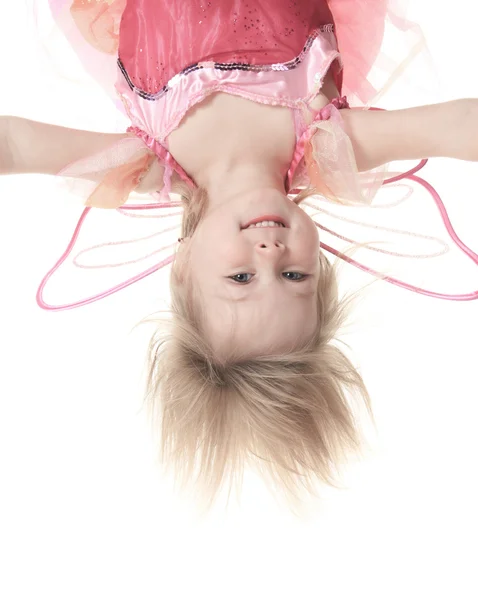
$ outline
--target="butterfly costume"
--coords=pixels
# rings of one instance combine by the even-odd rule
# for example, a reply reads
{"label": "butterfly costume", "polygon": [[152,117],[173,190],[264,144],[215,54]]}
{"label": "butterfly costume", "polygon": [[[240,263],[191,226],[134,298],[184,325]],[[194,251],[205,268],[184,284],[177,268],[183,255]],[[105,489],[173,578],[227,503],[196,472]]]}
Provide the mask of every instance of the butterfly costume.
{"label": "butterfly costume", "polygon": [[[38,305],[46,310],[61,310],[81,306],[116,292],[173,261],[174,251],[159,264],[114,288],[78,302],[55,306],[45,303],[42,294],[47,281],[71,252],[81,225],[92,209],[142,210],[128,203],[137,185],[155,160],[164,167],[164,181],[152,196],[156,203],[141,206],[160,211],[182,206],[171,199],[173,172],[192,190],[197,184],[169,151],[168,138],[193,107],[215,92],[235,95],[259,103],[290,108],[294,120],[296,144],[284,186],[290,199],[311,184],[330,205],[371,206],[382,186],[406,178],[424,185],[415,173],[426,164],[426,159],[408,172],[390,176],[389,163],[365,172],[358,171],[350,138],[345,131],[341,111],[350,107],[377,110],[374,105],[416,57],[428,51],[421,28],[406,17],[406,0],[165,0],[49,0],[49,7],[55,23],[90,74],[112,99],[112,107],[128,119],[127,136],[99,153],[67,165],[57,176],[81,180],[85,209],[68,249],[42,282],[37,295]],[[320,91],[325,78],[330,71],[340,95],[319,111],[309,106]],[[416,292],[445,299],[467,300],[478,299],[478,290],[465,294],[446,294],[420,288],[389,277],[387,281]],[[438,194],[429,186],[450,236],[477,265],[478,256],[466,246],[455,235]],[[321,241],[322,248],[369,272],[375,272]],[[394,43],[387,50],[383,42],[393,34]]]}

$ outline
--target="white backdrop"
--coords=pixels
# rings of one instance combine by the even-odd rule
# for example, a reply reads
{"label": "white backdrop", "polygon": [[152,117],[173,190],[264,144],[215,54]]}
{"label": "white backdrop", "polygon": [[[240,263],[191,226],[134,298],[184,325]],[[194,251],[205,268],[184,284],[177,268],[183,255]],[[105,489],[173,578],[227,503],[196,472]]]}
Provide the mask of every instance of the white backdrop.
{"label": "white backdrop", "polygon": [[[130,334],[130,329],[166,296],[166,273],[156,274],[107,299],[73,311],[45,312],[34,302],[38,284],[66,247],[82,208],[59,197],[51,177],[30,175],[0,177],[0,239],[2,274],[0,308],[0,597],[5,600],[56,599],[181,600],[202,597],[212,600],[317,599],[417,600],[445,598],[478,599],[477,436],[477,372],[478,302],[444,302],[405,292],[383,283],[360,306],[362,327],[348,338],[373,399],[380,436],[375,455],[350,474],[348,492],[331,492],[322,513],[305,524],[280,510],[261,488],[246,489],[242,508],[232,507],[227,517],[212,514],[206,522],[196,522],[187,507],[174,500],[155,468],[149,428],[141,408],[145,353],[150,331],[145,327]],[[23,3],[0,0],[1,114],[10,114],[73,127],[112,131],[107,101],[56,82],[33,45]],[[478,80],[474,73],[476,30],[472,2],[455,0],[453,16],[433,2],[415,1],[412,16],[422,24],[443,81],[443,98],[478,97]],[[439,160],[430,162],[424,175],[443,197],[458,236],[478,251],[478,163]]]}

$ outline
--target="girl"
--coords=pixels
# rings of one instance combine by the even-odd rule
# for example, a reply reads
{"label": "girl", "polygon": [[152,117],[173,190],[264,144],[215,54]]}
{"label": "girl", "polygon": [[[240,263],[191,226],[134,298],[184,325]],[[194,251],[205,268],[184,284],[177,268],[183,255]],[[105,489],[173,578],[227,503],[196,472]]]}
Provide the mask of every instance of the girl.
{"label": "girl", "polygon": [[[84,180],[87,191],[86,206],[115,209],[125,204],[131,192],[160,193],[160,199],[168,202],[170,191],[180,194],[184,209],[180,242],[171,273],[171,321],[168,333],[154,335],[149,350],[146,398],[153,422],[159,427],[161,460],[186,484],[194,479],[199,501],[210,507],[224,482],[240,481],[245,463],[255,457],[262,473],[295,510],[308,493],[313,496],[319,482],[337,486],[336,470],[365,446],[350,399],[361,401],[373,419],[370,399],[362,377],[344,353],[333,343],[352,298],[339,300],[335,268],[321,251],[317,226],[299,204],[316,193],[341,204],[371,204],[391,161],[438,156],[478,161],[478,147],[468,129],[478,110],[475,98],[388,112],[367,110],[412,57],[425,48],[419,27],[406,20],[400,5],[384,0],[353,1],[341,0],[264,0],[260,2],[135,0],[49,0],[53,16],[88,69],[111,94],[113,87],[132,125],[125,134],[105,134],[68,129],[11,117],[1,119],[0,167],[3,173],[47,173]],[[402,54],[389,62],[378,61],[386,22],[403,35]],[[373,83],[372,68],[383,65],[388,79],[380,85]]]}

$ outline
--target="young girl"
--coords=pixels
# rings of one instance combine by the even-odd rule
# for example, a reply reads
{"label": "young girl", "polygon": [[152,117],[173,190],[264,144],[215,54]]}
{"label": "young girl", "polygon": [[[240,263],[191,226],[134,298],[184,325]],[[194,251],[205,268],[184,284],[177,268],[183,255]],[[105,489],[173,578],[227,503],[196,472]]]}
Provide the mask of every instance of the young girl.
{"label": "young girl", "polygon": [[[321,482],[337,486],[336,471],[364,446],[351,400],[360,400],[372,418],[371,401],[360,373],[334,342],[352,298],[339,300],[335,269],[320,249],[318,228],[299,203],[315,193],[341,204],[370,204],[384,180],[390,161],[439,156],[478,161],[478,147],[466,124],[478,118],[475,98],[393,111],[367,110],[412,57],[425,49],[419,28],[406,19],[400,5],[384,0],[353,1],[341,0],[263,0],[259,2],[188,0],[49,0],[53,16],[87,68],[111,93],[114,89],[132,125],[126,133],[108,134],[81,131],[10,117],[1,119],[0,170],[4,173],[45,173],[82,179],[88,187],[87,207],[114,208],[124,205],[132,191],[159,194],[167,202],[171,191],[180,194],[184,209],[180,242],[171,273],[171,322],[168,334],[157,333],[150,343],[146,397],[153,421],[159,427],[161,460],[185,483],[194,481],[199,500],[210,506],[225,482],[240,481],[245,464],[255,458],[262,473],[294,507]],[[378,61],[386,23],[403,35],[402,55],[390,62]],[[383,64],[386,80],[374,85],[372,72]]]}

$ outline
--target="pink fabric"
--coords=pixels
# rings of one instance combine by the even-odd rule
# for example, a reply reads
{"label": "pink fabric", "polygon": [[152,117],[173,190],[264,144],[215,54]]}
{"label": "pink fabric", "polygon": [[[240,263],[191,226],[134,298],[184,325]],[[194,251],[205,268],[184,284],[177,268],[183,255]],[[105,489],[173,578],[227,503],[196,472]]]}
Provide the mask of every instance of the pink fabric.
{"label": "pink fabric", "polygon": [[[295,111],[302,110],[315,96],[320,89],[321,83],[333,61],[341,61],[332,31],[323,31],[317,30],[309,37],[310,47],[304,55],[302,63],[293,69],[277,71],[220,70],[214,67],[214,63],[208,64],[203,68],[175,78],[173,82],[169,81],[169,90],[153,101],[132,90],[120,67],[116,88],[131,121],[140,130],[146,132],[149,138],[153,138],[166,147],[169,134],[178,126],[191,107],[200,102],[209,95],[217,91],[225,92],[265,104],[286,106]],[[295,131],[297,140],[303,135],[303,128]],[[174,163],[181,177],[186,181],[178,165]],[[164,160],[164,152],[158,152],[158,157]]]}
{"label": "pink fabric", "polygon": [[325,0],[263,0],[259,1],[227,0],[209,2],[205,0],[184,0],[175,2],[170,0],[130,0],[124,10],[120,31],[119,57],[135,86],[153,95],[179,72],[198,61],[213,61],[223,63],[245,63],[255,65],[284,63],[299,55],[309,34],[322,25],[333,23],[333,17]]}
{"label": "pink fabric", "polygon": [[[224,0],[212,2],[205,0],[49,0],[54,16],[87,68],[104,85],[111,81],[111,66],[117,57],[115,90],[132,125],[128,130],[143,140],[165,168],[161,199],[168,199],[173,168],[190,185],[196,185],[169,153],[167,139],[191,108],[210,94],[218,91],[238,95],[257,102],[287,106],[294,112],[297,143],[305,132],[304,114],[309,103],[320,90],[323,79],[330,67],[339,92],[359,105],[370,101],[379,91],[369,74],[372,65],[392,78],[420,39],[421,30],[404,18],[403,0],[267,0],[245,2],[241,0]],[[339,110],[331,112],[333,124],[327,129],[312,123],[307,162],[302,154],[308,147],[299,145],[293,158],[286,187],[288,192],[311,183],[311,175],[333,199],[344,203],[371,202],[377,182],[384,180],[387,168],[375,171],[372,187],[359,175],[342,127]],[[405,40],[394,58],[379,56],[387,18]],[[100,194],[95,194],[95,207],[115,207],[111,200],[102,205]],[[340,184],[342,169],[346,169],[347,187]],[[329,152],[331,145],[341,149],[339,155]],[[72,171],[62,171],[65,176],[78,171],[74,164]],[[325,179],[325,164],[333,167]],[[124,194],[118,193],[118,207],[124,200]],[[115,152],[115,147],[104,152]]]}

